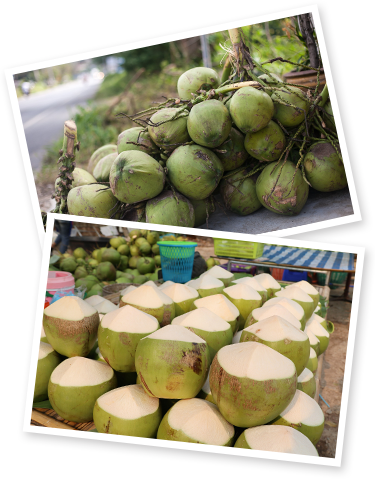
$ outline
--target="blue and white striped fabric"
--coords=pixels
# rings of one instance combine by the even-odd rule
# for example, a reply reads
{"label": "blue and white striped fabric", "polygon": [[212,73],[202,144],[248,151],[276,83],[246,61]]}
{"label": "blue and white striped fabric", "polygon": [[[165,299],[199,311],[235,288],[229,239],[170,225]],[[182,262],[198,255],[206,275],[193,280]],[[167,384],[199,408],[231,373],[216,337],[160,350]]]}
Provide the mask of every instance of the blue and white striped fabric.
{"label": "blue and white striped fabric", "polygon": [[262,257],[257,259],[257,261],[270,262],[277,264],[284,264],[292,266],[316,268],[343,271],[354,271],[354,254],[350,253],[317,250],[265,245],[264,248]]}

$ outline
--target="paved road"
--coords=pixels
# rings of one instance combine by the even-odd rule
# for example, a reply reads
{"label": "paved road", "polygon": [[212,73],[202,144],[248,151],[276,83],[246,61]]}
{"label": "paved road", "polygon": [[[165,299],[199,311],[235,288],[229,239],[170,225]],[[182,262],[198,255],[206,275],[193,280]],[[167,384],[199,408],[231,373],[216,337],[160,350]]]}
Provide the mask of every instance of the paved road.
{"label": "paved road", "polygon": [[94,96],[102,80],[89,79],[86,83],[77,80],[30,96],[26,98],[23,97],[19,99],[19,104],[30,157],[33,170],[36,171],[40,168],[42,159],[47,146],[58,140],[63,133],[63,125],[66,120],[72,118],[77,109],[77,105],[81,105]]}

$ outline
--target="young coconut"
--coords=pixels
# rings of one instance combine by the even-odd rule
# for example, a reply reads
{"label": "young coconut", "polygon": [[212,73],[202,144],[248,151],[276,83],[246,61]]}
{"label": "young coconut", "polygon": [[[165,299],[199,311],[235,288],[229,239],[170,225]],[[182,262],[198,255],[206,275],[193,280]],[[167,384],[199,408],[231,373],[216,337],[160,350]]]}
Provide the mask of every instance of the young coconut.
{"label": "young coconut", "polygon": [[310,348],[310,356],[308,362],[306,366],[306,369],[309,369],[314,375],[318,367],[318,363],[317,354],[315,350],[311,347]]}
{"label": "young coconut", "polygon": [[260,285],[267,290],[268,296],[268,298],[273,298],[277,292],[281,290],[281,287],[279,283],[270,275],[266,273],[261,273],[263,274],[256,275],[256,277],[255,278]]}
{"label": "young coconut", "polygon": [[217,315],[230,324],[233,334],[237,331],[238,327],[238,320],[240,313],[238,309],[225,295],[221,294],[211,295],[211,296],[198,299],[193,302],[192,309],[201,308],[203,307],[206,308]]}
{"label": "young coconut", "polygon": [[314,311],[317,306],[320,298],[320,295],[318,291],[315,287],[306,281],[302,280],[302,281],[297,282],[292,285],[286,287],[286,288],[290,288],[293,286],[301,288],[301,289],[311,297],[314,303]]}
{"label": "young coconut", "polygon": [[179,78],[177,84],[177,88],[179,97],[183,100],[192,100],[192,93],[196,93],[197,91],[202,89],[207,90],[214,89],[218,87],[220,83],[219,77],[215,70],[205,67],[195,67],[184,72]]}
{"label": "young coconut", "polygon": [[170,190],[166,190],[156,197],[148,201],[146,205],[146,222],[156,224],[189,227],[194,227],[195,219],[194,209],[190,201],[184,196],[177,192],[173,192]]}
{"label": "young coconut", "polygon": [[317,402],[308,395],[300,390],[296,390],[294,398],[282,413],[276,418],[272,422],[273,425],[282,425],[289,426],[299,431],[307,437],[315,445],[319,440],[322,434],[324,427],[324,414]]}
{"label": "young coconut", "polygon": [[135,366],[143,387],[148,394],[159,398],[180,399],[196,397],[206,380],[210,362],[210,357],[207,343],[191,331],[179,325],[168,325],[144,338],[139,343],[136,351]]}
{"label": "young coconut", "polygon": [[301,331],[301,324],[296,317],[290,313],[291,312],[280,304],[276,304],[274,305],[270,305],[268,306],[264,305],[260,308],[253,310],[246,320],[244,328],[246,328],[260,321],[262,321],[275,315],[276,315],[282,318]]}
{"label": "young coconut", "polygon": [[155,438],[160,423],[162,419],[162,413],[159,399],[150,397],[140,385],[128,385],[110,391],[98,398],[95,404],[93,412],[93,417],[96,429],[99,433],[103,433],[148,438]]}
{"label": "young coconut", "polygon": [[119,306],[112,303],[112,302],[106,299],[102,299],[104,300],[100,303],[95,305],[94,308],[98,311],[100,320],[102,320],[103,316],[110,312],[117,310],[118,310]]}
{"label": "young coconut", "polygon": [[264,307],[272,306],[277,304],[288,310],[293,316],[297,318],[301,326],[300,329],[303,331],[306,323],[306,319],[304,311],[302,307],[296,302],[290,299],[283,297],[273,297],[266,302],[263,306]]}
{"label": "young coconut", "polygon": [[54,410],[63,418],[70,421],[79,423],[89,422],[93,420],[93,410],[96,400],[102,395],[117,386],[117,381],[113,369],[108,365],[102,362],[81,357],[65,359],[52,373],[48,387],[48,396]]}
{"label": "young coconut", "polygon": [[[158,286],[158,288],[161,290],[165,290],[163,289],[172,285],[175,285],[175,282],[169,280],[165,282]],[[188,281],[185,285],[189,286],[188,283],[189,283]]]}
{"label": "young coconut", "polygon": [[127,293],[121,297],[120,304],[120,308],[126,305],[130,305],[151,315],[157,319],[161,326],[169,325],[175,316],[175,306],[173,300],[160,290],[150,286],[141,285],[140,287]]}
{"label": "young coconut", "polygon": [[162,290],[166,295],[172,299],[175,305],[175,313],[176,317],[184,314],[190,311],[192,306],[193,302],[199,298],[199,293],[193,288],[189,286],[176,283],[172,283],[174,284],[165,286]]}
{"label": "young coconut", "polygon": [[215,265],[206,272],[205,272],[200,276],[202,277],[206,275],[209,275],[218,279],[222,281],[223,282],[225,287],[228,287],[234,279],[234,275],[230,272],[229,272],[225,269],[217,265]]}
{"label": "young coconut", "polygon": [[127,305],[107,314],[103,317],[98,330],[98,342],[99,348],[106,362],[115,370],[121,372],[135,372],[135,354],[138,344],[142,338],[152,333],[160,328],[159,323],[156,318],[148,314],[129,305]]}
{"label": "young coconut", "polygon": [[241,283],[248,285],[258,292],[262,298],[262,304],[263,304],[267,301],[268,295],[267,290],[263,287],[261,285],[255,277],[243,277],[239,279],[232,281],[233,285]]}
{"label": "young coconut", "polygon": [[258,342],[268,346],[291,360],[295,365],[298,377],[302,372],[308,362],[310,347],[308,335],[292,325],[281,317],[275,315],[265,319],[255,325],[252,325],[243,330],[241,337],[240,342]]}
{"label": "young coconut", "polygon": [[321,305],[319,303],[315,310],[313,316],[316,321],[321,324],[324,329],[330,334],[332,334],[334,330],[334,326],[332,322],[328,322],[328,324],[325,318],[324,318],[319,314],[321,309]]}
{"label": "young coconut", "polygon": [[58,353],[54,351],[52,347],[48,344],[41,341],[40,344],[38,356],[38,360],[33,399],[34,402],[39,402],[48,399],[48,385],[50,377],[53,371],[60,363],[62,359]]}
{"label": "young coconut", "polygon": [[264,424],[276,418],[286,407],[292,399],[296,391],[297,379],[296,369],[293,362],[268,346],[254,342],[245,342],[226,346],[219,350],[212,363],[209,380],[211,390],[214,400],[225,419],[236,426],[245,428]]}
{"label": "young coconut", "polygon": [[[306,327],[304,331],[308,336],[309,338],[310,346],[315,352],[318,357],[320,354],[320,342],[319,340],[310,329]],[[307,363],[306,367],[309,368]]]}
{"label": "young coconut", "polygon": [[99,295],[92,295],[92,296],[84,300],[88,303],[88,304],[94,307],[97,305],[98,305],[103,302],[104,299],[105,298]]}
{"label": "young coconut", "polygon": [[313,373],[307,368],[305,368],[302,373],[298,376],[297,383],[297,390],[299,390],[310,396],[310,397],[314,399],[316,392],[316,381]]}
{"label": "young coconut", "polygon": [[120,292],[120,299],[123,296],[127,295],[126,294],[131,292],[137,289],[139,287],[137,287],[133,285],[130,285],[121,291]]}
{"label": "young coconut", "polygon": [[80,298],[73,296],[66,296],[61,298],[45,309],[43,317],[43,325],[48,342],[56,352],[68,357],[81,356],[83,357],[88,355],[93,347],[97,337],[97,333],[99,322],[99,315],[96,309]]}
{"label": "young coconut", "polygon": [[243,329],[247,318],[253,310],[262,306],[262,298],[256,290],[249,286],[243,283],[241,283],[228,287],[223,290],[223,294],[237,307],[240,313],[239,317],[238,326],[239,330]]}
{"label": "young coconut", "polygon": [[[300,288],[293,285],[291,285],[286,288],[281,290],[274,295],[277,297],[282,297],[287,298],[296,302],[303,308],[305,315],[305,319],[309,319],[313,313],[314,309],[314,302],[311,297]],[[303,329],[306,327],[303,325]]]}
{"label": "young coconut", "polygon": [[302,455],[319,456],[317,450],[308,438],[293,428],[282,425],[264,425],[245,430],[239,437],[234,446],[236,448],[244,448],[264,451],[268,451],[282,453],[288,453]]}
{"label": "young coconut", "polygon": [[193,286],[197,291],[201,298],[214,295],[219,294],[223,292],[225,286],[223,282],[207,273],[206,275],[202,275],[197,281],[197,283]]}
{"label": "young coconut", "polygon": [[69,214],[79,216],[106,218],[117,218],[115,212],[115,208],[118,201],[109,188],[98,184],[92,184],[90,185],[85,185],[73,188],[70,190],[67,198],[67,203]]}
{"label": "young coconut", "polygon": [[178,401],[166,414],[160,424],[157,434],[158,439],[211,445],[226,446],[232,446],[234,442],[235,429],[221,414],[216,405],[208,401],[197,398],[193,398]]}
{"label": "young coconut", "polygon": [[206,341],[208,346],[211,362],[217,352],[217,351],[225,345],[229,345],[232,341],[233,335],[231,325],[216,314],[204,307],[201,307],[192,311],[179,316],[172,321],[172,325],[180,325],[188,329]]}
{"label": "young coconut", "polygon": [[306,325],[306,330],[308,330],[315,335],[318,339],[320,344],[319,355],[324,353],[328,346],[330,336],[328,332],[321,324],[319,320],[322,317],[316,316],[318,315],[313,314],[311,318],[308,321]]}

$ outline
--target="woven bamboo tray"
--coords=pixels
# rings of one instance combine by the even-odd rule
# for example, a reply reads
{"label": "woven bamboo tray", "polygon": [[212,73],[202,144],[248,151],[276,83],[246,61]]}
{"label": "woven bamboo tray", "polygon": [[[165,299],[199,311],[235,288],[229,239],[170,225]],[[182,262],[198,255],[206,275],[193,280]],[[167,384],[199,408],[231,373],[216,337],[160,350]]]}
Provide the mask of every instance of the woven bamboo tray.
{"label": "woven bamboo tray", "polygon": [[[93,422],[85,423],[76,423],[65,420],[61,417],[52,409],[48,409],[32,408],[31,425],[44,427],[66,429],[70,430],[91,431],[96,431],[95,426]],[[316,382],[316,394],[314,398],[317,402],[319,401],[320,385],[320,380],[322,372],[325,354],[323,354],[318,357],[318,367],[315,374]],[[327,286],[314,286],[326,300],[328,305],[330,294],[330,288]],[[111,301],[112,301],[111,296],[117,296],[118,300],[117,303],[119,303],[119,292],[114,292],[105,297]],[[111,286],[123,285],[127,286],[130,284],[112,284]],[[160,283],[159,281],[154,283]],[[288,283],[287,281],[282,283]],[[122,287],[121,290],[126,287]]]}

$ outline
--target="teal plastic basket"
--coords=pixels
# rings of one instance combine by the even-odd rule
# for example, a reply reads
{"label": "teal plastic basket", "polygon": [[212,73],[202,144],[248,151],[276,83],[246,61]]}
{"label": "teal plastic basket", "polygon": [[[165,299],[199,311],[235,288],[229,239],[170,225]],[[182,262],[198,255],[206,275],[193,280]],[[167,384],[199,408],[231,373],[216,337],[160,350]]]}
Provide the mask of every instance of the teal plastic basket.
{"label": "teal plastic basket", "polygon": [[185,283],[191,280],[192,272],[193,268],[195,248],[198,244],[194,242],[161,241],[156,243],[159,245],[160,252],[162,273],[164,282],[169,280],[178,283]]}

